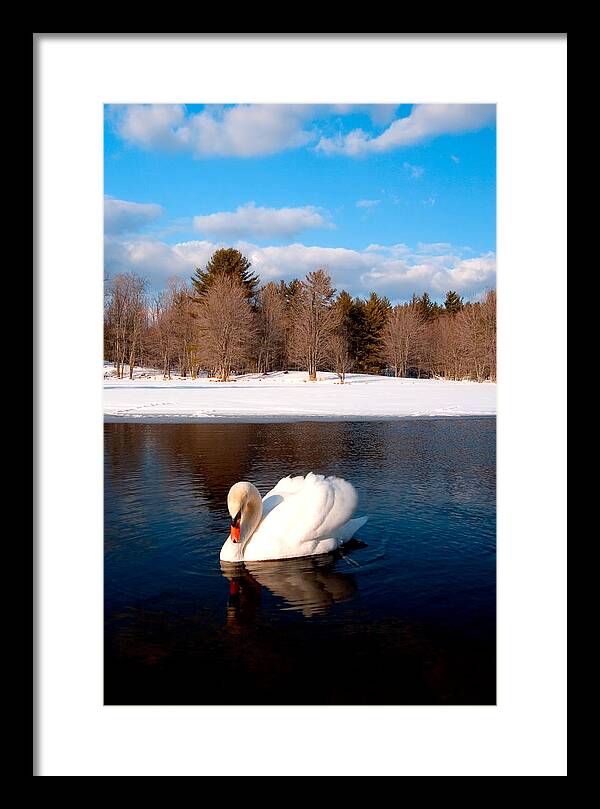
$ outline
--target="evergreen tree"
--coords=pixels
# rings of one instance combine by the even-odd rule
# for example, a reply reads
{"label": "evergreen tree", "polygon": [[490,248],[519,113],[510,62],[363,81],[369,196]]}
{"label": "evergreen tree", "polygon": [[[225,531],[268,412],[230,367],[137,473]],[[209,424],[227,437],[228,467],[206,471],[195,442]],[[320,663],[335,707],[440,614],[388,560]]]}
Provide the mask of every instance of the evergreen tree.
{"label": "evergreen tree", "polygon": [[363,373],[379,374],[385,368],[385,362],[383,355],[383,332],[391,307],[391,303],[387,297],[380,297],[373,291],[369,298],[362,306],[362,333],[360,343],[358,347],[357,365]]}
{"label": "evergreen tree", "polygon": [[197,268],[191,280],[195,294],[193,300],[200,301],[218,276],[222,276],[236,280],[242,285],[245,297],[249,299],[255,295],[259,280],[259,276],[250,272],[251,262],[239,251],[233,248],[221,248],[214,252],[204,270]]}
{"label": "evergreen tree", "polygon": [[353,300],[349,293],[344,290],[342,290],[335,301],[334,305],[338,313],[340,324],[339,329],[340,333],[344,333],[349,339],[352,331],[353,312],[354,304]]}
{"label": "evergreen tree", "polygon": [[296,300],[297,296],[301,293],[302,289],[302,284],[300,280],[294,277],[287,285],[283,280],[281,283],[283,285],[286,303],[290,305]]}
{"label": "evergreen tree", "polygon": [[339,323],[336,332],[347,340],[349,354],[354,366],[360,370],[360,364],[363,359],[362,352],[365,336],[365,317],[364,313],[365,301],[359,298],[353,299],[349,293],[343,289],[334,302],[334,308]]}
{"label": "evergreen tree", "polygon": [[441,313],[442,309],[436,302],[432,301],[428,293],[424,292],[420,298],[414,295],[413,296],[412,302],[415,306],[423,322],[430,322],[436,319]]}
{"label": "evergreen tree", "polygon": [[364,372],[364,367],[366,358],[365,345],[365,341],[367,329],[365,310],[366,302],[362,299],[357,297],[352,302],[352,307],[349,313],[349,323],[350,333],[349,338],[351,355],[355,361],[355,369],[359,372]]}
{"label": "evergreen tree", "polygon": [[446,312],[453,315],[462,310],[464,305],[463,299],[454,291],[448,291],[446,295],[444,306]]}

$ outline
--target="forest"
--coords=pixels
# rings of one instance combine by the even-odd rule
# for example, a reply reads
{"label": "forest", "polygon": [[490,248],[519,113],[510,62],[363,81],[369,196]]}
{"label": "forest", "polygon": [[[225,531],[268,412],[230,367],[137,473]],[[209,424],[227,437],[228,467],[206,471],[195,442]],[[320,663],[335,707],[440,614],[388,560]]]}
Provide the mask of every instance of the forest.
{"label": "forest", "polygon": [[373,292],[366,299],[351,296],[346,290],[336,292],[326,268],[317,268],[302,279],[261,284],[248,259],[234,248],[221,248],[213,254],[205,268],[197,268],[189,283],[179,278],[169,280],[162,292],[151,294],[146,280],[135,273],[120,273],[105,280],[104,359],[114,363],[117,377],[133,376],[134,366],[160,368],[166,380],[174,373],[193,379],[204,373],[226,382],[234,374],[295,370],[306,371],[310,380],[316,380],[318,371],[334,371],[342,384],[348,372],[407,377],[484,381],[496,380],[496,292],[490,289],[481,301],[466,302],[454,291],[447,291],[443,305],[432,300],[427,293],[397,305]]}

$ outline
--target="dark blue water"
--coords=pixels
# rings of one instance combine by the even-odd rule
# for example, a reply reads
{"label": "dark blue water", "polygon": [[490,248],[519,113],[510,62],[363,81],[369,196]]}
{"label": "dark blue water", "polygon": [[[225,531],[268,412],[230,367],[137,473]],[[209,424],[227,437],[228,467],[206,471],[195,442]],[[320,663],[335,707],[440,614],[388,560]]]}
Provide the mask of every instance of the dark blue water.
{"label": "dark blue water", "polygon": [[[455,418],[372,422],[206,425],[105,424],[105,702],[109,704],[493,704],[495,700],[495,418]],[[350,479],[359,493],[359,512],[371,516],[353,549],[342,555],[222,568],[218,552],[228,532],[227,491],[238,480],[252,480],[263,494],[286,474],[306,474],[309,470]]]}

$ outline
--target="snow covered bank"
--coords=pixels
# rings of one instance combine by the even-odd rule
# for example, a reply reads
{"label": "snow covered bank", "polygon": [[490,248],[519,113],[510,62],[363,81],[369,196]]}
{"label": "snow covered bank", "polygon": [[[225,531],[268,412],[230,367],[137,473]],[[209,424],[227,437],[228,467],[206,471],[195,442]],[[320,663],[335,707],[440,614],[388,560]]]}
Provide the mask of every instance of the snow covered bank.
{"label": "snow covered bank", "polygon": [[356,374],[347,375],[345,385],[340,385],[336,376],[330,373],[320,373],[318,381],[311,383],[304,372],[274,373],[264,377],[260,375],[246,375],[224,384],[204,378],[194,380],[177,377],[165,382],[159,372],[137,368],[134,380],[111,378],[111,370],[105,366],[104,391],[105,421],[178,422],[290,421],[313,420],[371,420],[404,417],[424,417],[496,415],[496,384],[487,383],[402,379]]}

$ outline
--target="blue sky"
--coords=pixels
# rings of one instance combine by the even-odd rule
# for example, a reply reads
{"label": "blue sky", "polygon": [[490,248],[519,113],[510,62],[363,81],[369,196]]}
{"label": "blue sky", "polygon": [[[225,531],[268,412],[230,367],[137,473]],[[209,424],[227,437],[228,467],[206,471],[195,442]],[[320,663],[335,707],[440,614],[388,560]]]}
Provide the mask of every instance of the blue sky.
{"label": "blue sky", "polygon": [[495,284],[496,159],[495,108],[488,105],[230,105],[223,107],[195,105],[109,105],[105,111],[105,263],[108,274],[132,270],[145,276],[152,287],[159,288],[173,274],[187,279],[219,245],[236,246],[249,257],[263,280],[299,277],[319,266],[327,267],[337,287],[365,297],[372,289],[397,301],[427,291],[438,300],[451,288],[472,299]]}

